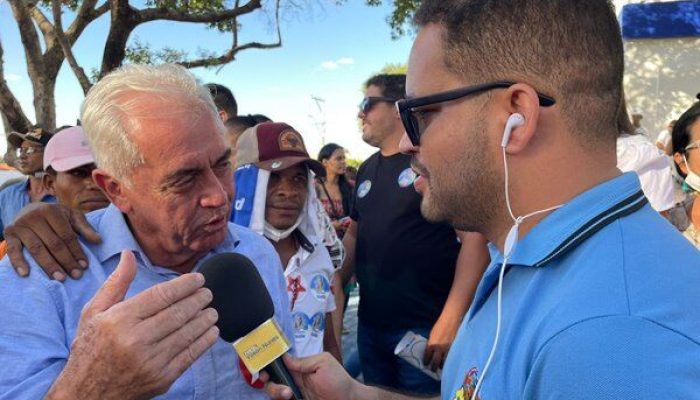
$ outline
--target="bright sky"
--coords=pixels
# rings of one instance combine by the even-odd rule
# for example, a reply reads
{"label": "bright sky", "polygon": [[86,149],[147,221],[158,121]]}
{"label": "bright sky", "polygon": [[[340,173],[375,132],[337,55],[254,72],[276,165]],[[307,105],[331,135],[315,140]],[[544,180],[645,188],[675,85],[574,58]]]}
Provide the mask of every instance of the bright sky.
{"label": "bright sky", "polygon": [[[239,114],[263,113],[274,120],[288,122],[303,134],[310,152],[315,156],[322,144],[321,122],[325,121],[325,142],[335,142],[348,149],[351,157],[364,159],[375,151],[362,142],[356,118],[357,107],[362,97],[362,83],[387,64],[406,62],[412,41],[411,36],[392,41],[386,18],[391,12],[390,6],[368,7],[363,5],[364,1],[352,0],[343,6],[335,6],[331,0],[318,0],[312,13],[286,17],[282,24],[283,48],[268,50],[249,50],[239,53],[238,58],[219,71],[199,68],[192,71],[203,81],[221,83],[232,89],[239,104]],[[230,37],[193,24],[154,22],[143,25],[134,32],[130,40],[138,39],[156,49],[167,46],[186,50],[194,57],[199,47],[221,53],[230,47]],[[26,72],[25,58],[17,27],[6,0],[0,0],[0,38],[4,47],[5,76],[11,89],[22,105],[30,120],[34,120],[31,83]],[[74,124],[82,101],[82,92],[68,65],[64,63],[56,86],[57,125]],[[74,47],[76,58],[86,71],[99,66],[108,29],[108,14],[88,27]],[[267,16],[257,13],[241,19],[244,28],[238,41],[274,41],[275,35]],[[320,112],[311,96],[323,98]],[[73,16],[65,14],[63,25],[68,26]],[[4,153],[5,141],[0,141],[0,151]]]}

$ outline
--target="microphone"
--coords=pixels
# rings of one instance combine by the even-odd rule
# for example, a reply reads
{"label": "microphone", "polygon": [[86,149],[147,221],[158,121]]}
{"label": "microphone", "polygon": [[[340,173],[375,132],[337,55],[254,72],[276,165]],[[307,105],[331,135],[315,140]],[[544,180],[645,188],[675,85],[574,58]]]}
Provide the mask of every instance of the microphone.
{"label": "microphone", "polygon": [[217,325],[220,331],[220,337],[227,342],[231,343],[242,362],[251,373],[255,374],[264,369],[269,374],[272,381],[287,386],[292,390],[294,399],[303,400],[301,393],[280,357],[290,349],[290,343],[277,323],[274,319],[274,307],[268,291],[257,269],[249,258],[237,253],[222,253],[214,256],[204,262],[200,270],[205,278],[205,286],[212,291],[213,297],[210,307],[214,308],[219,314]]}

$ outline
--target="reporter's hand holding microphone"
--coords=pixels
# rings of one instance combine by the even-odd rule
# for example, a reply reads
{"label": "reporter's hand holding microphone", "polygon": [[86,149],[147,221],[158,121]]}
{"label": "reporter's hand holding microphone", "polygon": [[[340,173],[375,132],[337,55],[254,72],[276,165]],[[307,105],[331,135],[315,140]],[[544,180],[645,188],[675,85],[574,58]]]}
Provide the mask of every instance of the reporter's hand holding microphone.
{"label": "reporter's hand holding microphone", "polygon": [[209,259],[203,264],[201,271],[206,280],[205,286],[212,290],[213,296],[212,307],[220,313],[217,325],[220,329],[222,339],[231,343],[238,355],[249,371],[254,374],[260,372],[260,377],[265,383],[265,392],[274,400],[344,400],[367,399],[411,399],[402,395],[394,394],[361,384],[350,377],[334,357],[328,353],[301,359],[296,359],[286,354],[290,343],[275,321],[273,304],[266,287],[253,263],[243,255],[227,253],[215,256]]}

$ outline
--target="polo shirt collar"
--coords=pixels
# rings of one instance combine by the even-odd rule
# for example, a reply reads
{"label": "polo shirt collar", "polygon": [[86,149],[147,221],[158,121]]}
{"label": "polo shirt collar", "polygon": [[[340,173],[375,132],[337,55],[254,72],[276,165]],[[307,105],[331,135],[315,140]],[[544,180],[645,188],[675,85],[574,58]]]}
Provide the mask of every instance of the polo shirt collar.
{"label": "polo shirt collar", "polygon": [[[519,241],[513,253],[508,261],[508,265],[514,265],[536,267],[543,267],[549,262],[561,256],[613,221],[641,209],[648,201],[642,191],[638,177],[635,172],[628,172],[601,184],[577,196],[547,216],[530,230],[526,236]],[[495,261],[492,265],[501,263],[504,257],[495,246],[490,243],[491,259]]]}
{"label": "polo shirt collar", "polygon": [[[134,237],[129,227],[123,214],[114,204],[110,204],[105,210],[96,228],[102,237],[102,242],[98,247],[96,252],[100,262],[103,263],[108,259],[112,257],[117,256],[124,250],[129,250],[135,253],[146,267],[160,272],[168,269],[152,265],[150,261]],[[240,242],[239,236],[236,232],[236,226],[229,222],[229,228],[226,236],[223,242],[210,251],[212,253],[217,254],[237,247]]]}

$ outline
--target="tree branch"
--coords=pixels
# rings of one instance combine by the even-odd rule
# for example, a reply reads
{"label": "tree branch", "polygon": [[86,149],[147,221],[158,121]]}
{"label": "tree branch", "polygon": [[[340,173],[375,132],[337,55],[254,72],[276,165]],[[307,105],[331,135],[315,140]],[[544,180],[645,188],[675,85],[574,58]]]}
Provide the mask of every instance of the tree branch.
{"label": "tree branch", "polygon": [[36,4],[30,4],[26,5],[29,9],[32,18],[37,24],[42,33],[47,50],[55,45],[54,28],[52,24],[43,13]]}
{"label": "tree branch", "polygon": [[63,31],[62,25],[61,4],[59,0],[52,0],[52,9],[54,21],[54,31],[56,38],[62,49],[63,53],[80,84],[83,90],[84,94],[87,94],[92,85],[87,77],[83,68],[79,66],[75,58],[70,45]]}
{"label": "tree branch", "polygon": [[143,22],[147,22],[157,20],[166,20],[184,22],[207,23],[214,23],[232,19],[251,12],[261,7],[261,0],[250,0],[245,5],[228,10],[212,12],[193,13],[166,8],[151,8],[138,11],[140,18]]}
{"label": "tree branch", "polygon": [[32,65],[36,72],[43,70],[42,53],[38,35],[35,28],[32,20],[24,5],[22,0],[8,0],[11,7],[20,32],[21,39],[25,52],[30,74],[32,73]]}
{"label": "tree branch", "polygon": [[142,23],[137,10],[130,6],[128,0],[108,0],[110,11],[110,30],[105,45],[102,62],[100,70],[100,77],[104,76],[113,70],[121,66],[126,54],[126,46],[130,35],[137,25]]}
{"label": "tree branch", "polygon": [[84,0],[81,4],[76,13],[76,17],[72,23],[64,33],[68,41],[71,45],[74,44],[80,34],[88,24],[100,16],[109,11],[109,6],[108,2],[103,3],[96,11],[94,8],[97,3],[97,0]]}
{"label": "tree branch", "polygon": [[31,124],[21,108],[21,106],[9,88],[4,76],[4,62],[3,57],[4,51],[2,46],[2,42],[0,42],[0,111],[5,115],[10,126],[6,127],[14,130],[23,132],[28,130]]}
{"label": "tree branch", "polygon": [[277,48],[282,46],[282,41],[280,23],[280,0],[276,0],[275,16],[276,20],[277,41],[273,43],[250,42],[242,45],[238,45],[237,27],[234,18],[233,37],[233,41],[231,49],[224,54],[218,57],[214,57],[202,58],[178,63],[186,68],[209,67],[227,64],[233,60],[238,52],[249,49],[268,49]]}
{"label": "tree branch", "polygon": [[[87,25],[111,10],[108,0],[96,9],[89,9],[82,15],[82,6],[79,11],[78,15],[69,28],[65,32],[67,38],[70,44],[74,44]],[[91,1],[94,7],[95,2],[97,1]]]}

